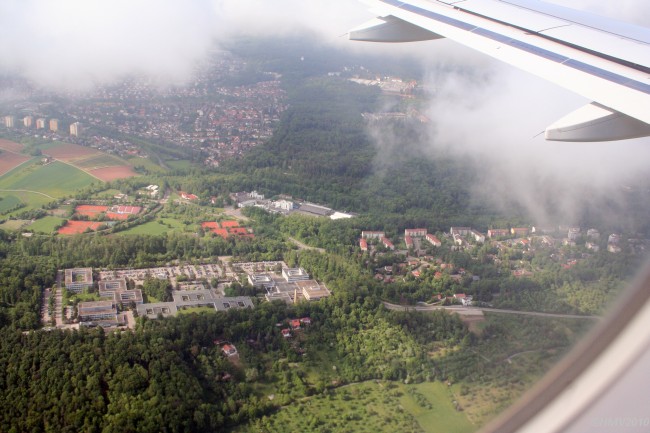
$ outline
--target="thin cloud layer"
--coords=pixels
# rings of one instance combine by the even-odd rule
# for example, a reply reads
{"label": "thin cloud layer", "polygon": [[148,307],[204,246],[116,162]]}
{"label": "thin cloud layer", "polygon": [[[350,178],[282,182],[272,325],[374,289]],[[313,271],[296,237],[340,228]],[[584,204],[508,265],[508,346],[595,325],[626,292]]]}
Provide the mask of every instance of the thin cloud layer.
{"label": "thin cloud layer", "polygon": [[3,0],[0,7],[0,72],[18,74],[37,86],[50,89],[87,89],[96,84],[116,81],[133,74],[145,76],[162,84],[182,82],[190,79],[195,66],[207,56],[214,44],[234,34],[264,35],[269,34],[284,34],[306,28],[322,34],[335,41],[340,33],[365,18],[365,10],[360,4],[338,0],[326,3],[313,1],[281,0],[271,2],[259,0],[194,0],[187,2],[167,0]]}
{"label": "thin cloud layer", "polygon": [[[523,206],[534,219],[541,223],[553,223],[553,215],[560,215],[568,222],[577,223],[588,202],[607,197],[614,204],[621,196],[622,186],[632,184],[641,176],[647,177],[647,162],[650,158],[650,139],[627,140],[614,143],[557,143],[545,141],[541,133],[546,127],[566,114],[590,102],[560,87],[485,56],[480,67],[467,68],[461,61],[452,72],[435,62],[429,64],[428,84],[436,90],[428,113],[433,122],[426,152],[435,155],[442,152],[464,158],[472,158],[481,168],[482,178],[472,188],[477,198],[488,201],[507,211],[515,206]],[[649,25],[639,18],[648,17],[646,5],[638,1],[622,1],[620,9],[609,15],[621,19],[634,15],[636,23]],[[603,14],[614,11],[612,6],[593,1],[582,0],[574,2],[563,1],[563,5],[577,8],[578,4],[584,9]],[[624,218],[624,215],[611,215],[608,221]]]}

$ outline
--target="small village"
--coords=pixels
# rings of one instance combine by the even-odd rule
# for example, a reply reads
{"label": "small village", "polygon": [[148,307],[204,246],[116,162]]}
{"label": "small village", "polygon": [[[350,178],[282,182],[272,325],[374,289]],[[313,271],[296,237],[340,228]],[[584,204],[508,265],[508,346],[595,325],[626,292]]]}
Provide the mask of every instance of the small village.
{"label": "small village", "polygon": [[[469,253],[475,261],[479,251],[483,251],[487,260],[497,266],[506,266],[507,271],[514,277],[532,277],[536,270],[525,258],[533,255],[539,250],[544,250],[565,269],[569,269],[603,249],[612,254],[621,254],[625,247],[630,253],[643,254],[646,250],[646,241],[632,238],[623,240],[620,234],[612,233],[603,237],[598,230],[567,226],[549,227],[533,226],[490,229],[484,234],[470,227],[451,227],[448,232],[432,234],[425,228],[406,228],[402,236],[388,237],[384,231],[362,230],[358,245],[360,252],[376,259],[387,255],[393,258],[392,264],[375,268],[375,278],[388,285],[397,281],[419,280],[432,275],[434,280],[446,279],[457,282],[459,286],[465,281],[479,281],[482,276],[469,274],[465,269],[446,262],[440,258],[441,251],[461,251]],[[467,306],[472,305],[472,296],[461,293],[456,293],[446,297],[439,293],[433,296],[432,302],[458,303]],[[511,263],[504,263],[499,252],[506,252],[513,257],[522,258]]]}

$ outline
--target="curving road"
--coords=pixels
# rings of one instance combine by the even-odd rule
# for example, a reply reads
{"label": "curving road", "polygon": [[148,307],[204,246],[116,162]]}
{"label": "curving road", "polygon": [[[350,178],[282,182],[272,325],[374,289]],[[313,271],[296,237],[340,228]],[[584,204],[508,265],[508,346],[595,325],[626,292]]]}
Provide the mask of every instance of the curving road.
{"label": "curving road", "polygon": [[448,306],[426,305],[428,306],[403,306],[383,301],[384,306],[389,310],[400,311],[434,311],[442,309],[464,315],[479,315],[483,312],[535,316],[541,317],[560,318],[583,319],[600,319],[600,316],[591,316],[566,314],[550,313],[523,311],[478,307]]}
{"label": "curving road", "polygon": [[47,194],[37,191],[28,190],[20,189],[12,190],[14,189],[0,189],[0,192],[23,192],[37,194],[41,195],[54,200],[58,199]]}

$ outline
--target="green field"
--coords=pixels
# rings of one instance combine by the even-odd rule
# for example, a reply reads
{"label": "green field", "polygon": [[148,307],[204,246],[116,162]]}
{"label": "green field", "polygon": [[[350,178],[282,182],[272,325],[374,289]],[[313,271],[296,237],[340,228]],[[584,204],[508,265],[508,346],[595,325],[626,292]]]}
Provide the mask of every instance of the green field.
{"label": "green field", "polygon": [[290,432],[315,431],[375,433],[380,432],[443,432],[466,433],[475,431],[478,427],[471,424],[462,412],[456,410],[446,385],[438,382],[413,385],[405,385],[401,383],[377,381],[369,381],[328,391],[324,394],[305,398],[282,408],[277,412],[252,423],[235,428],[232,432]]}
{"label": "green field", "polygon": [[44,233],[48,234],[54,232],[54,228],[62,223],[63,219],[58,217],[50,216],[45,217],[37,220],[32,224],[28,228],[33,231],[39,233]]}
{"label": "green field", "polygon": [[[160,220],[156,220],[143,224],[118,233],[121,234],[135,234],[158,235],[164,234],[173,231],[185,231],[185,225],[178,220],[171,218],[165,218]],[[157,221],[163,221],[162,225]],[[167,226],[171,226],[171,228]]]}
{"label": "green field", "polygon": [[9,220],[4,223],[0,225],[0,229],[2,230],[11,231],[15,231],[19,230],[24,226],[30,222],[26,220]]}
{"label": "green field", "polygon": [[[42,166],[37,160],[26,164],[19,169],[0,177],[0,190],[23,190],[40,193],[52,197],[59,198],[73,193],[79,189],[85,187],[98,180],[78,169],[58,161]],[[51,197],[48,201],[52,201]]]}
{"label": "green field", "polygon": [[12,209],[17,205],[21,203],[20,199],[14,195],[10,195],[2,196],[0,192],[0,214],[7,212]]}
{"label": "green field", "polygon": [[192,165],[191,161],[185,160],[166,160],[165,162],[170,168],[175,169],[184,170],[188,169],[192,167]]}

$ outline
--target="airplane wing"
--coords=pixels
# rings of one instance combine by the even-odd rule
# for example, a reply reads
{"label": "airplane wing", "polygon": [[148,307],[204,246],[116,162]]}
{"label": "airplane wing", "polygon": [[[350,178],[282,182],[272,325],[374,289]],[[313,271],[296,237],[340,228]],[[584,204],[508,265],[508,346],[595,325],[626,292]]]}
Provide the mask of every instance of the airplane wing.
{"label": "airplane wing", "polygon": [[546,128],[546,139],[558,141],[609,141],[650,136],[650,29],[535,0],[360,0],[369,5],[378,18],[350,31],[348,36],[352,40],[382,42],[404,42],[428,40],[446,37],[562,86],[593,101]]}

